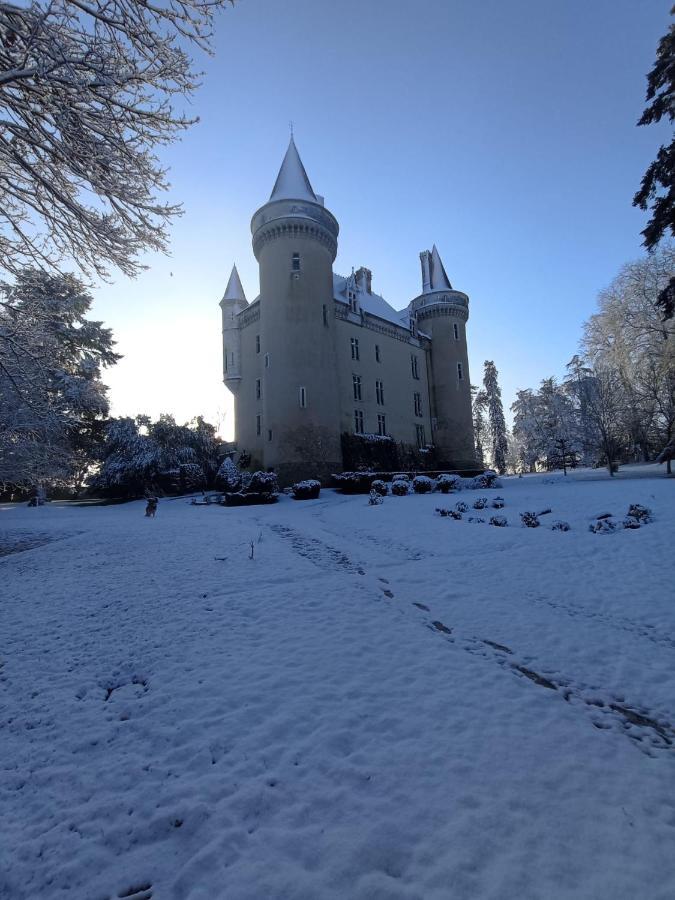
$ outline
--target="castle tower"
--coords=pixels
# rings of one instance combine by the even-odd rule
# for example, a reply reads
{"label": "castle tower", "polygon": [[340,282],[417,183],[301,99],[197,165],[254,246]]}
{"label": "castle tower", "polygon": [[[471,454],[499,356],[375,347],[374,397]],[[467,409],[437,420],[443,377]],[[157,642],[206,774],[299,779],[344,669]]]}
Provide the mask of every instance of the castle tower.
{"label": "castle tower", "polygon": [[466,334],[469,300],[467,295],[452,288],[435,244],[432,250],[420,253],[422,272],[422,293],[410,303],[409,312],[418,330],[431,337],[430,365],[431,369],[433,443],[437,449],[439,466],[443,468],[474,468],[476,463],[473,437],[471,396]]}
{"label": "castle tower", "polygon": [[254,214],[251,224],[253,250],[260,269],[260,342],[264,360],[260,389],[261,433],[258,439],[263,466],[275,468],[282,484],[307,475],[325,476],[341,468],[339,391],[336,375],[334,329],[332,264],[336,256],[339,227],[336,219],[324,206],[323,198],[314,193],[292,137],[268,202]]}
{"label": "castle tower", "polygon": [[236,397],[241,379],[241,336],[237,316],[248,305],[237,269],[234,265],[223,296],[220,302],[222,313],[223,359],[223,379],[227,387]]}

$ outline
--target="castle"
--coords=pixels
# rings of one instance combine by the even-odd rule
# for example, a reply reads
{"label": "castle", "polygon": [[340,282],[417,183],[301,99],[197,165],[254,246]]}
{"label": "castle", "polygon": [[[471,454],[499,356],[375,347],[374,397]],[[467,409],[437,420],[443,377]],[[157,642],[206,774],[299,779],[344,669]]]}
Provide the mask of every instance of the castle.
{"label": "castle", "polygon": [[436,467],[454,471],[476,468],[466,334],[469,301],[467,295],[452,288],[436,248],[421,253],[422,289],[404,311],[396,311],[372,289],[372,273],[364,267],[345,277],[333,272],[339,228],[337,220],[311,185],[292,136],[269,200],[253,216],[251,224],[253,250],[260,267],[260,295],[248,303],[235,265],[221,301],[223,344],[224,382],[235,398],[235,439],[239,451],[248,453],[256,467],[276,470],[283,485],[302,477],[324,477],[343,469],[341,434],[386,436],[423,450],[432,445]]}

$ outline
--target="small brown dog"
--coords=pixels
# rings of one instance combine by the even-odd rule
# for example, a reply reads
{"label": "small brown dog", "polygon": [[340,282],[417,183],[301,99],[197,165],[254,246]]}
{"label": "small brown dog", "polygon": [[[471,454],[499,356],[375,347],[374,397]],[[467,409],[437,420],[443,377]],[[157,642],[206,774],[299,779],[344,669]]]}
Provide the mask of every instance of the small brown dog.
{"label": "small brown dog", "polygon": [[158,503],[158,497],[147,497],[147,503],[145,513],[145,517],[155,517],[157,511]]}

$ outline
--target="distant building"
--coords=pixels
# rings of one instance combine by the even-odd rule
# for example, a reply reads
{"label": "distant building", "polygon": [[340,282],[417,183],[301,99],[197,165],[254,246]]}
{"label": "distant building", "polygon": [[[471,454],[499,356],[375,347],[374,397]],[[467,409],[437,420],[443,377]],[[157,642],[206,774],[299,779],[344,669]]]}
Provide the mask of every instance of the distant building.
{"label": "distant building", "polygon": [[248,304],[235,265],[222,300],[224,383],[234,395],[236,444],[258,467],[275,469],[283,483],[312,475],[323,476],[342,469],[341,436],[344,432],[381,435],[423,449],[433,445],[438,468],[461,470],[475,467],[466,330],[469,303],[467,295],[452,288],[436,248],[421,253],[422,291],[403,311],[396,311],[372,289],[372,274],[364,267],[344,277],[331,270],[337,252],[338,222],[312,188],[292,137],[269,200],[254,214],[251,225],[254,251],[260,270],[260,295]]}

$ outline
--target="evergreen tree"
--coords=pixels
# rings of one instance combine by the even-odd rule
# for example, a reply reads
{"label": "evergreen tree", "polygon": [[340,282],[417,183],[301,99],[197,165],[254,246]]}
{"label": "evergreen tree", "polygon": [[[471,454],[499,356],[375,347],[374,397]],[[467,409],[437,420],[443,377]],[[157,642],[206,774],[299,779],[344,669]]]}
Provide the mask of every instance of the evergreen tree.
{"label": "evergreen tree", "polygon": [[108,413],[107,389],[101,380],[102,369],[118,362],[111,331],[86,317],[93,299],[81,282],[72,275],[53,275],[34,269],[23,269],[13,285],[0,283],[0,484],[28,487],[40,484],[80,484],[96,456],[103,425]]}
{"label": "evergreen tree", "polygon": [[486,465],[485,452],[489,445],[489,440],[487,430],[488,428],[486,420],[487,410],[487,396],[484,390],[472,385],[471,387],[472,399],[473,424],[476,454],[476,458],[479,466],[483,467]]}
{"label": "evergreen tree", "polygon": [[[651,217],[642,233],[645,247],[652,251],[668,232],[675,237],[675,136],[668,146],[663,145],[659,148],[655,160],[650,164],[643,177],[641,185],[634,197],[633,204],[644,210],[650,209]],[[675,24],[671,24],[667,32],[659,42],[655,64],[647,77],[648,84],[646,97],[647,105],[638,123],[639,126],[658,123],[665,117],[672,123],[675,119]],[[675,277],[671,277],[667,286],[661,290],[657,301],[665,321],[675,315]],[[675,5],[671,10],[671,15],[675,14]]]}
{"label": "evergreen tree", "polygon": [[508,441],[501,397],[501,390],[498,383],[498,373],[493,361],[484,361],[484,389],[486,394],[488,415],[491,439],[492,461],[499,473],[503,474],[506,470],[506,461],[508,450]]}

